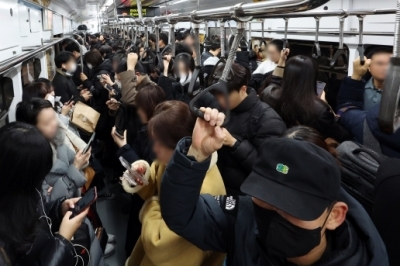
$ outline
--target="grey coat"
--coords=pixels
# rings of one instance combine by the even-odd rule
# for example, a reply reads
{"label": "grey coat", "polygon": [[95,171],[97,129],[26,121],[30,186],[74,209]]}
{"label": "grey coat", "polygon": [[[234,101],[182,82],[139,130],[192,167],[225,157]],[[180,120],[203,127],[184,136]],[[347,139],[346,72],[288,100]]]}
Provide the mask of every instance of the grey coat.
{"label": "grey coat", "polygon": [[[61,197],[66,197],[68,198],[80,196],[80,188],[82,188],[86,182],[86,179],[83,173],[76,168],[73,164],[75,156],[75,152],[72,150],[65,144],[66,132],[64,128],[60,127],[54,140],[51,141],[51,145],[53,150],[53,166],[43,183],[42,190],[43,195],[47,202],[55,200]],[[52,188],[50,193],[47,192],[51,186]]]}

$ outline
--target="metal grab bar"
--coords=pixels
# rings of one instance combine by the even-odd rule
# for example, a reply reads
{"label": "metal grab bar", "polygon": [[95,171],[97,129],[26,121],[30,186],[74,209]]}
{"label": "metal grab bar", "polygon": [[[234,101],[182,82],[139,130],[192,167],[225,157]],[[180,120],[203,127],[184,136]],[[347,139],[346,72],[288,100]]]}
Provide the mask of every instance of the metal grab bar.
{"label": "metal grab bar", "polygon": [[260,42],[260,46],[259,51],[262,52],[263,52],[262,48],[261,48],[264,44],[265,49],[267,46],[267,44],[264,37],[264,33],[265,33],[264,29],[265,25],[264,27],[265,20],[264,19],[261,23],[262,39]]}
{"label": "metal grab bar", "polygon": [[400,27],[400,0],[398,0],[396,14],[395,28],[394,37],[393,56],[391,59],[391,64],[386,77],[384,84],[384,88],[382,92],[382,97],[380,107],[379,118],[378,120],[380,129],[384,132],[391,134],[397,131],[400,127],[400,109],[399,105],[400,93]]}
{"label": "metal grab bar", "polygon": [[288,44],[287,33],[288,35],[288,26],[289,18],[284,18],[285,22],[285,29],[284,33],[283,46],[283,50],[285,50],[287,48]]}
{"label": "metal grab bar", "polygon": [[[254,10],[257,14],[256,18],[290,18],[313,17],[353,16],[364,15],[375,15],[396,14],[396,8],[370,9],[347,9],[325,10],[316,10],[306,11],[322,5],[328,2],[328,0],[306,1],[290,1],[286,0],[278,7],[273,8],[272,5],[277,5],[283,0],[275,0],[266,2],[251,4],[244,4],[239,8],[235,6],[209,10],[204,10],[196,11],[195,19],[210,19],[211,16],[214,19],[234,19],[237,15],[238,17],[245,16],[250,12],[252,8],[256,9],[263,8],[264,11]],[[142,22],[154,21],[159,22],[168,22],[169,19],[173,19],[177,21],[191,21],[190,13],[185,14],[173,14],[166,16],[158,16],[151,18],[143,18]],[[118,15],[118,17],[131,18],[134,20],[127,23],[135,23],[139,21],[131,16],[124,16]],[[223,16],[222,17],[216,16],[212,16],[216,13]],[[295,8],[296,4],[301,6],[301,8]],[[121,24],[123,22],[117,22],[115,25]],[[271,13],[276,10],[280,12]],[[281,12],[290,12],[284,14]],[[313,2],[311,4],[306,2]],[[282,8],[282,10],[278,10],[278,9]],[[287,9],[292,9],[291,11]],[[224,14],[219,14],[224,12]]]}
{"label": "metal grab bar", "polygon": [[[45,51],[50,48],[66,39],[71,39],[77,43],[79,45],[79,43],[74,39],[70,37],[62,37],[50,43],[44,45],[39,48],[36,49],[21,55],[14,58],[12,58],[7,61],[3,62],[0,66],[0,74],[2,74],[6,71],[15,66],[28,60],[32,59],[39,53]],[[83,53],[82,48],[79,46],[80,48],[80,52]],[[81,58],[82,62],[83,60],[81,56]]]}
{"label": "metal grab bar", "polygon": [[189,104],[190,111],[196,116],[200,118],[204,118],[204,113],[200,111],[200,109],[195,104],[200,100],[202,96],[211,91],[214,90],[221,92],[225,97],[226,106],[225,107],[225,115],[226,117],[223,126],[229,122],[230,118],[229,98],[228,87],[228,81],[229,75],[232,71],[232,67],[236,53],[238,47],[241,41],[244,37],[244,33],[248,22],[238,22],[237,27],[237,32],[231,48],[221,77],[217,83],[205,89],[198,94]]}
{"label": "metal grab bar", "polygon": [[326,10],[314,10],[303,12],[290,13],[284,14],[265,14],[264,18],[292,18],[313,17],[323,17],[346,16],[369,15],[374,15],[395,14],[397,9],[387,8],[384,9],[348,9]]}
{"label": "metal grab bar", "polygon": [[220,58],[213,68],[210,74],[207,78],[206,82],[207,86],[211,83],[213,79],[217,79],[218,77],[214,74],[216,70],[220,68],[220,66],[225,65],[226,63],[226,49],[225,51],[226,45],[226,31],[225,22],[224,20],[220,20],[220,34],[221,42],[220,40],[221,50],[221,56]]}
{"label": "metal grab bar", "polygon": [[321,48],[319,42],[319,37],[320,19],[322,18],[318,17],[315,17],[316,25],[316,30],[315,41],[313,49],[315,50],[315,53],[312,54],[313,58],[318,59],[321,57]]}
{"label": "metal grab bar", "polygon": [[[329,0],[271,0],[273,1],[268,1],[253,3],[239,4],[234,6],[230,6],[218,8],[196,11],[193,19],[197,20],[208,19],[211,17],[214,19],[233,19],[241,17],[252,16],[255,18],[262,18],[266,16],[266,13],[275,13],[292,12],[310,10],[329,2]],[[165,16],[160,16],[156,18],[157,21],[164,22],[168,22],[168,19],[173,19],[179,21],[191,21],[190,13],[182,13],[180,14],[173,14]]]}
{"label": "metal grab bar", "polygon": [[219,19],[220,27],[220,37],[221,55],[221,59],[223,59],[225,58],[226,44],[226,34],[225,21],[221,19],[220,21]]}
{"label": "metal grab bar", "polygon": [[[195,67],[194,71],[192,75],[192,78],[189,84],[188,90],[188,94],[190,97],[194,97],[205,88],[204,74],[202,70],[201,64],[200,43],[199,36],[199,32],[200,24],[195,22],[193,24],[192,22],[195,40],[195,49],[196,57],[194,61],[195,63]],[[197,80],[199,80],[199,87],[196,91],[194,90],[197,83]]]}
{"label": "metal grab bar", "polygon": [[[346,52],[344,48],[344,26],[345,18],[348,16],[343,16],[339,17],[339,46],[334,55],[330,59],[330,65],[328,68],[336,70],[347,70],[348,64],[348,58]],[[334,66],[338,60],[340,56],[344,62],[344,66],[338,67]],[[320,68],[325,69],[328,67],[322,66],[320,66]]]}
{"label": "metal grab bar", "polygon": [[362,15],[358,15],[359,23],[359,39],[358,50],[360,58],[360,64],[363,65],[365,64],[365,60],[364,55],[365,51],[363,43],[363,33],[364,17],[366,16]]}

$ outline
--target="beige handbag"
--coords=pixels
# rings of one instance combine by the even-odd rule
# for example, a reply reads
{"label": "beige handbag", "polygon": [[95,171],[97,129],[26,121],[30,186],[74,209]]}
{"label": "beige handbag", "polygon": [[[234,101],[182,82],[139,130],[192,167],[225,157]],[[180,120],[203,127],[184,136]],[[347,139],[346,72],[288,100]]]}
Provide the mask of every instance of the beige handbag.
{"label": "beige handbag", "polygon": [[77,102],[74,109],[73,113],[71,117],[71,123],[80,129],[87,133],[92,133],[95,131],[100,115],[98,112],[89,106],[81,102]]}

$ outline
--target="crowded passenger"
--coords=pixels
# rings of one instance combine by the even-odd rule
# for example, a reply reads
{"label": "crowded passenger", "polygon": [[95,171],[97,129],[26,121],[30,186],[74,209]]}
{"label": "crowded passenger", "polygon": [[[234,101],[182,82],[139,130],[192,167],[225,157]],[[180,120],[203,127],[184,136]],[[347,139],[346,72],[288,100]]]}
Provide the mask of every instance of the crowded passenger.
{"label": "crowded passenger", "polygon": [[203,68],[203,70],[205,78],[206,78],[211,74],[213,69],[218,62],[221,55],[221,44],[220,39],[216,36],[210,40],[206,40],[209,50],[206,52],[202,54],[201,61],[201,65]]}
{"label": "crowded passenger", "polygon": [[41,191],[42,185],[53,166],[53,152],[50,144],[44,135],[34,126],[23,123],[15,122],[0,128],[0,182],[0,217],[1,222],[0,231],[0,265],[52,265],[56,266],[75,265],[78,259],[77,254],[71,241],[75,233],[82,223],[88,212],[87,210],[72,218],[70,209],[74,207],[79,198],[68,199],[64,198],[57,198],[54,202],[44,203]]}
{"label": "crowded passenger", "polygon": [[101,46],[102,44],[97,40],[99,39],[98,36],[94,35],[90,35],[89,38],[89,42],[90,46],[89,50],[99,49]]}
{"label": "crowded passenger", "polygon": [[161,52],[168,44],[168,39],[169,39],[168,35],[164,33],[160,33],[159,40],[159,47]]}
{"label": "crowded passenger", "polygon": [[88,67],[91,71],[90,76],[87,76],[83,73],[80,74],[84,89],[89,89],[93,96],[93,98],[91,101],[91,106],[98,112],[104,115],[101,115],[96,129],[97,137],[103,140],[105,137],[110,135],[105,132],[110,130],[110,126],[108,123],[108,117],[107,115],[108,111],[106,103],[109,99],[109,92],[104,88],[102,75],[107,75],[111,76],[113,71],[112,64],[109,59],[103,59],[99,51],[93,50],[85,54],[84,60]]}
{"label": "crowded passenger", "polygon": [[[281,53],[284,44],[283,40],[278,39],[274,39],[268,43],[267,50],[267,59],[263,61],[253,73],[251,78],[250,85],[255,89],[261,93],[260,89],[263,89],[271,83],[270,78],[278,63],[281,57]],[[287,49],[289,46],[287,43]]]}
{"label": "crowded passenger", "polygon": [[227,135],[221,127],[226,116],[214,109],[201,109],[205,112],[204,120],[198,119],[191,139],[187,138],[180,141],[163,177],[160,202],[162,217],[170,229],[201,249],[227,252],[227,265],[389,265],[385,247],[375,227],[362,206],[344,191],[340,186],[341,175],[336,159],[327,151],[302,139],[275,138],[265,141],[255,162],[252,172],[240,188],[248,197],[199,195],[200,187],[210,163],[211,154],[223,147]]}
{"label": "crowded passenger", "polygon": [[[96,205],[75,218],[68,210],[93,186],[99,191],[96,199],[116,199],[126,217],[105,213],[122,224],[128,221],[125,242],[126,262],[127,266],[181,265],[224,266],[305,265],[382,266],[397,265],[398,231],[385,226],[400,221],[396,215],[397,202],[389,202],[396,197],[398,169],[396,158],[400,159],[400,133],[388,134],[379,129],[379,115],[382,91],[392,52],[389,48],[374,47],[368,51],[364,66],[357,58],[353,63],[353,73],[342,81],[335,112],[321,95],[318,60],[301,54],[294,41],[291,59],[287,42],[274,38],[265,48],[269,58],[260,63],[262,44],[250,48],[251,40],[242,39],[238,48],[227,52],[236,54],[229,69],[221,59],[221,39],[216,35],[206,39],[204,45],[207,51],[200,56],[195,54],[195,38],[190,29],[179,29],[174,32],[176,42],[167,45],[172,36],[160,31],[158,44],[162,53],[156,55],[156,35],[143,32],[127,32],[121,29],[112,34],[99,33],[88,35],[91,50],[84,52],[78,44],[67,39],[62,42],[62,52],[56,53],[55,62],[57,69],[53,81],[37,76],[22,89],[22,101],[16,105],[16,121],[0,129],[0,255],[0,260],[9,259],[12,265],[105,266],[103,257],[115,253],[115,237],[105,232]],[[375,191],[377,198],[373,213],[365,210],[360,199],[348,193],[341,144],[352,139],[355,145],[374,150],[379,157]],[[85,114],[79,114],[84,123],[93,124],[93,131],[88,132],[72,122],[81,106],[100,117],[88,122]],[[196,98],[203,88],[200,79],[194,77],[198,67],[202,67],[206,88],[214,84],[213,89]],[[82,254],[92,255],[92,244],[98,247],[100,255],[93,261],[79,261]],[[88,233],[86,250],[76,248],[83,226]],[[335,82],[341,82],[341,75],[324,67],[325,72],[335,73]],[[23,221],[14,222],[18,213],[12,209],[21,209]],[[322,89],[327,91],[333,87],[333,80]],[[355,192],[366,193],[358,187],[354,187]],[[196,56],[201,62],[200,66],[195,65]],[[94,130],[93,142],[87,142]],[[373,189],[374,179],[368,185]]]}
{"label": "crowded passenger", "polygon": [[[130,193],[136,193],[140,195],[145,202],[139,216],[142,223],[142,230],[141,235],[136,245],[127,261],[127,265],[158,265],[162,264],[169,265],[186,265],[189,260],[191,264],[200,265],[222,265],[225,256],[223,251],[217,252],[213,252],[203,251],[171,231],[164,222],[160,209],[159,197],[163,192],[161,189],[161,180],[173,155],[175,147],[182,138],[191,134],[195,121],[186,104],[176,101],[168,101],[157,106],[151,119],[148,125],[148,130],[153,141],[153,149],[157,160],[151,166],[144,160],[133,162],[132,167],[143,174],[149,184],[144,187],[143,183],[133,187],[123,178],[122,183],[125,190]],[[221,195],[225,194],[225,190],[223,181],[216,165],[218,155],[214,153],[206,171],[204,182],[199,186],[200,192],[215,195]]]}
{"label": "crowded passenger", "polygon": [[[380,106],[380,102],[378,102],[367,110],[365,108],[366,82],[361,78],[367,73],[368,69],[371,69],[372,59],[366,59],[364,66],[360,64],[360,58],[357,58],[353,63],[353,72],[351,76],[344,78],[338,97],[338,105],[337,110],[340,117],[339,122],[352,136],[356,142],[375,148],[375,151],[394,158],[400,158],[400,131],[390,135],[385,133],[380,130],[378,121]],[[371,133],[372,137],[368,137]],[[377,145],[373,144],[377,141]]]}
{"label": "crowded passenger", "polygon": [[106,45],[102,45],[99,49],[99,51],[102,56],[105,60],[112,60],[113,56],[112,52],[112,48],[109,45],[105,44]]}
{"label": "crowded passenger", "polygon": [[65,103],[72,100],[72,99],[76,102],[80,101],[85,102],[89,101],[92,97],[91,92],[87,89],[78,90],[78,89],[72,78],[77,69],[77,65],[76,60],[73,54],[69,52],[64,51],[59,53],[55,58],[55,64],[57,68],[56,74],[52,81],[54,87],[55,95],[61,97],[61,102]]}
{"label": "crowded passenger", "polygon": [[[44,99],[49,101],[58,114],[59,119],[65,126],[71,132],[67,132],[68,135],[72,133],[79,137],[79,132],[75,126],[70,123],[72,109],[75,102],[71,101],[64,104],[56,100],[54,93],[54,88],[51,81],[47,79],[43,78],[39,78],[33,83],[32,83],[25,88],[24,89],[22,98],[24,102],[30,102],[34,98],[39,98]],[[72,138],[76,138],[75,137],[71,135]]]}
{"label": "crowded passenger", "polygon": [[379,47],[374,48],[368,53],[367,58],[371,60],[368,70],[370,78],[365,85],[364,98],[364,110],[368,111],[378,103],[380,103],[382,91],[387,72],[389,67],[390,61],[392,54],[392,49],[384,47],[379,46]]}
{"label": "crowded passenger", "polygon": [[335,114],[330,106],[318,97],[317,88],[318,66],[314,60],[305,56],[296,56],[286,60],[289,53],[288,49],[281,52],[281,57],[276,68],[273,73],[275,77],[274,82],[278,85],[278,89],[275,91],[264,90],[260,97],[269,104],[274,107],[277,112],[286,124],[288,128],[298,125],[310,126],[318,131],[326,138],[332,138],[340,142],[350,139],[350,136],[346,129],[341,126],[336,120]]}
{"label": "crowded passenger", "polygon": [[134,53],[129,53],[127,57],[127,70],[119,73],[121,84],[121,102],[130,105],[134,105],[137,92],[142,88],[148,85],[154,84],[149,77],[145,71],[142,65],[138,60],[139,60],[138,54]]}
{"label": "crowded passenger", "polygon": [[[90,151],[83,155],[83,150],[86,144],[78,138],[68,139],[69,136],[66,133],[65,127],[59,127],[60,125],[57,115],[54,111],[52,104],[45,99],[34,98],[30,101],[20,103],[17,108],[16,115],[17,121],[23,122],[35,126],[43,135],[48,141],[53,151],[53,167],[46,176],[42,186],[41,193],[46,202],[52,201],[62,197],[67,197],[67,198],[80,196],[80,190],[85,184],[87,180],[81,170],[89,165]],[[74,148],[70,146],[74,144],[81,149],[75,156]]]}
{"label": "crowded passenger", "polygon": [[[65,51],[70,52],[73,54],[75,58],[77,63],[77,67],[74,73],[72,78],[76,86],[80,86],[83,84],[81,79],[80,77],[80,73],[82,73],[81,58],[82,55],[81,54],[80,48],[75,42],[71,42],[65,49]],[[83,69],[83,73],[88,76],[90,75],[90,70],[85,62],[84,61]]]}
{"label": "crowded passenger", "polygon": [[144,160],[151,164],[154,159],[154,155],[152,151],[152,144],[148,137],[147,124],[153,116],[156,106],[166,100],[165,94],[161,87],[151,84],[140,89],[135,99],[135,104],[138,116],[143,125],[137,134],[137,137],[129,145],[128,142],[126,130],[125,131],[123,140],[115,134],[115,126],[113,129],[112,136],[119,149],[117,153],[117,157],[123,156],[128,162],[132,163],[138,160]]}
{"label": "crowded passenger", "polygon": [[[224,142],[224,147],[218,151],[219,158],[218,162],[218,166],[224,180],[225,185],[229,194],[240,194],[240,187],[250,173],[256,158],[259,156],[258,151],[262,143],[270,138],[280,136],[285,132],[286,128],[285,124],[276,112],[270,106],[259,100],[254,89],[247,86],[249,76],[245,68],[238,64],[232,64],[232,71],[228,79],[228,91],[229,99],[226,103],[224,94],[217,91],[213,92],[220,106],[224,109],[230,109],[230,121],[224,126],[224,131],[227,137]],[[219,67],[213,75],[222,76],[223,67]]]}

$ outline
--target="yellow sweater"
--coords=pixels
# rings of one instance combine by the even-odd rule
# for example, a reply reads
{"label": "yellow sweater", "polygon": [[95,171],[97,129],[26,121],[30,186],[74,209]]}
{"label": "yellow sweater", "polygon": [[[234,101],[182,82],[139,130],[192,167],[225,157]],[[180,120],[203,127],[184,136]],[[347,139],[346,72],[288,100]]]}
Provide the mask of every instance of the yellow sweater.
{"label": "yellow sweater", "polygon": [[[162,177],[165,171],[166,166],[154,161],[151,167],[144,161],[137,161],[131,165],[133,166],[137,164],[147,165],[146,176],[150,184],[142,187],[138,186],[132,188],[123,180],[123,186],[126,191],[130,193],[136,193],[142,197],[145,202],[139,215],[139,218],[142,223],[142,230],[141,235],[133,250],[131,255],[126,262],[126,266],[221,266],[225,258],[225,254],[201,250],[170,230],[162,218],[159,200],[159,195]],[[218,155],[214,154],[208,171],[202,185],[201,194],[222,195],[226,195],[224,184],[216,163]]]}

